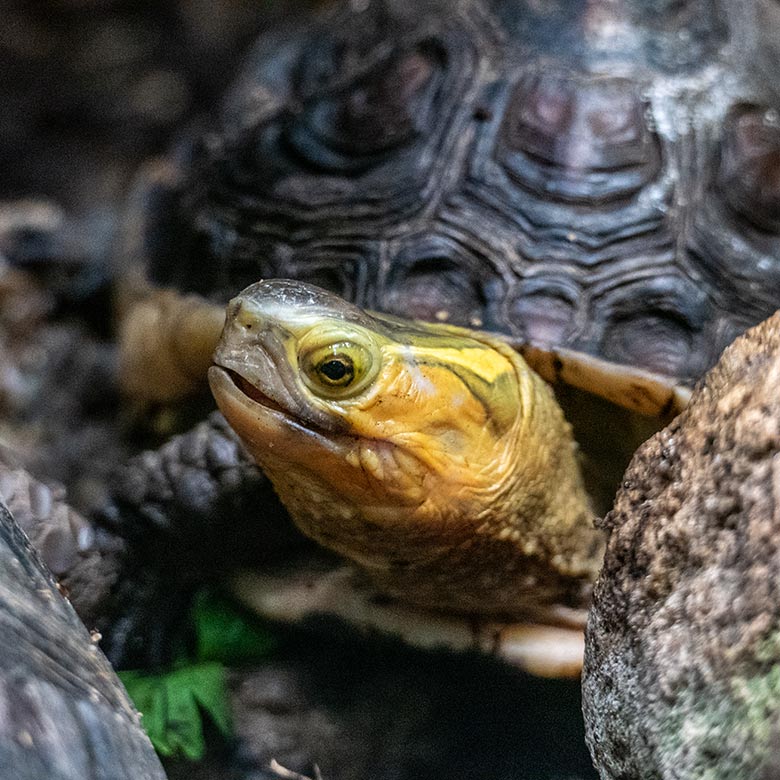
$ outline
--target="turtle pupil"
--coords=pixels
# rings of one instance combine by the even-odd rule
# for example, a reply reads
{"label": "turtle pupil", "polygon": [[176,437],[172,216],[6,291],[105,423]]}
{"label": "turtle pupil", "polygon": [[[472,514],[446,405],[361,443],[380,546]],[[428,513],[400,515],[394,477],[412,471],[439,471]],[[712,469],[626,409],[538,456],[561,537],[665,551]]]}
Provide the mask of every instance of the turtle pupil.
{"label": "turtle pupil", "polygon": [[320,367],[321,373],[328,379],[334,382],[338,382],[347,378],[351,371],[351,367],[345,361],[337,359],[332,359],[323,363]]}

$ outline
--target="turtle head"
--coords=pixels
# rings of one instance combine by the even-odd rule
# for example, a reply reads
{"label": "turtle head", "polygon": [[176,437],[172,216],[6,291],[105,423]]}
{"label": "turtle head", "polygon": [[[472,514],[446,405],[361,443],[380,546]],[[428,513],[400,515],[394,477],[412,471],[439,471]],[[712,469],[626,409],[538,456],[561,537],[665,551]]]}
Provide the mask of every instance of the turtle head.
{"label": "turtle head", "polygon": [[[285,280],[269,280],[249,286],[229,304],[225,328],[208,377],[219,407],[271,481],[296,522],[310,537],[372,569],[387,569],[401,562],[409,566],[447,557],[447,551],[473,545],[476,538],[502,540],[532,555],[541,543],[531,526],[550,520],[550,497],[567,491],[572,480],[580,506],[587,503],[575,463],[569,430],[548,389],[509,347],[486,336],[452,327],[413,322],[368,313],[317,287]],[[562,464],[573,470],[564,488],[555,474]]]}

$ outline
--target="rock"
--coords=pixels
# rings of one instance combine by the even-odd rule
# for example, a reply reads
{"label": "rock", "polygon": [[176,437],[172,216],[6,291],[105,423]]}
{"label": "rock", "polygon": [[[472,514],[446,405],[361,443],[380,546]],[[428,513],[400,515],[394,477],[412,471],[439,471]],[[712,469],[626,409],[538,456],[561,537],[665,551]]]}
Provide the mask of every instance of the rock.
{"label": "rock", "polygon": [[738,778],[742,780],[780,778],[780,356],[780,312],[735,341],[697,388],[687,410],[640,448],[630,464],[612,510],[603,521],[609,537],[604,566],[597,585],[587,631],[583,699],[588,744],[601,778]]}
{"label": "rock", "polygon": [[19,780],[166,780],[151,744],[141,728],[138,715],[109,664],[69,603],[60,595],[53,579],[4,505],[0,501],[0,777]]}

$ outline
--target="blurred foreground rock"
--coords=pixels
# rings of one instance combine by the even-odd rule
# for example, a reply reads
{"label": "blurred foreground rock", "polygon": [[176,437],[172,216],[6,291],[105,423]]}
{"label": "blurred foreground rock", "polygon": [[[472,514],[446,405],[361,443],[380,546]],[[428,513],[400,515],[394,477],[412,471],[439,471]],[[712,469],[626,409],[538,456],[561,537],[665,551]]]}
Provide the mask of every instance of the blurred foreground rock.
{"label": "blurred foreground rock", "polygon": [[687,411],[639,449],[628,469],[614,509],[603,522],[611,535],[588,626],[583,694],[588,742],[602,778],[690,778],[763,780],[780,776],[780,316],[776,314],[729,347],[698,389]]}
{"label": "blurred foreground rock", "polygon": [[109,777],[115,780],[164,780],[163,770],[146,735],[142,731],[139,718],[115,674],[71,606],[63,599],[49,574],[4,505],[0,504],[0,777],[16,780],[95,780]]}

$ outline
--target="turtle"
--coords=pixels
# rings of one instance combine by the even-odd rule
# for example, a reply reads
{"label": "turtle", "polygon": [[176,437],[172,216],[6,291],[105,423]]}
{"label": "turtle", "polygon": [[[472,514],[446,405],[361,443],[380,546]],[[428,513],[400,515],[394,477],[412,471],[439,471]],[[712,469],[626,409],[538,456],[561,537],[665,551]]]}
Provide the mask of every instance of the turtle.
{"label": "turtle", "polygon": [[[148,168],[129,207],[119,265],[143,269],[144,281],[126,285],[123,312],[124,374],[133,390],[172,397],[199,384],[211,362],[227,298],[259,278],[288,277],[318,283],[362,306],[420,320],[497,332],[521,347],[564,397],[572,384],[629,404],[651,399],[645,410],[673,413],[679,386],[692,385],[738,332],[771,313],[778,301],[777,222],[772,173],[780,146],[775,85],[774,6],[752,4],[623,2],[598,7],[473,1],[455,3],[355,2],[262,36],[225,101],[221,124]],[[204,527],[192,520],[206,516],[244,517],[255,489],[268,507],[274,499],[235,439],[218,417],[160,452],[135,459],[117,478],[111,500],[95,521],[147,548],[162,533],[182,536],[207,559],[217,520]],[[116,619],[104,633],[117,659],[132,632]],[[596,432],[624,417],[596,405]],[[576,393],[569,405],[575,412],[586,403]],[[624,435],[623,447],[633,448],[635,436]]]}
{"label": "turtle", "polygon": [[[229,297],[259,279],[287,278],[317,285],[374,312],[498,334],[553,382],[579,437],[589,426],[592,472],[605,477],[597,514],[613,494],[630,451],[653,430],[618,412],[615,403],[658,415],[656,428],[683,403],[686,392],[738,333],[773,313],[780,298],[775,174],[780,146],[775,79],[777,10],[770,4],[729,5],[709,0],[669,3],[630,0],[606,5],[520,2],[397,2],[339,4],[318,16],[262,35],[226,98],[217,125],[146,168],[132,199],[119,258],[130,272],[121,303],[122,372],[132,393],[169,401],[200,386],[212,360]],[[164,454],[137,459],[115,485],[112,503],[100,520],[114,528],[184,534],[196,548],[199,537],[228,506],[242,518],[252,502],[273,515],[268,491],[259,503],[241,491],[237,510],[235,469],[258,480],[221,418],[170,444]],[[595,392],[611,404],[585,399]],[[495,645],[493,628],[481,642]],[[416,625],[407,614],[395,623]]]}
{"label": "turtle", "polygon": [[[209,375],[211,389],[224,416],[269,478],[295,523],[310,538],[357,564],[368,577],[358,578],[346,567],[289,572],[289,563],[276,578],[266,569],[239,576],[235,590],[262,613],[282,618],[293,604],[297,613],[322,611],[424,643],[485,646],[531,671],[552,676],[578,673],[581,655],[580,630],[584,626],[585,610],[603,551],[603,535],[595,528],[593,503],[586,490],[570,428],[549,386],[507,341],[485,332],[370,313],[322,289],[290,279],[256,282],[233,299]],[[683,406],[687,393],[635,372],[628,396],[660,409]],[[588,376],[589,360],[569,358],[569,369],[580,378]],[[391,598],[383,606],[377,595]]]}

